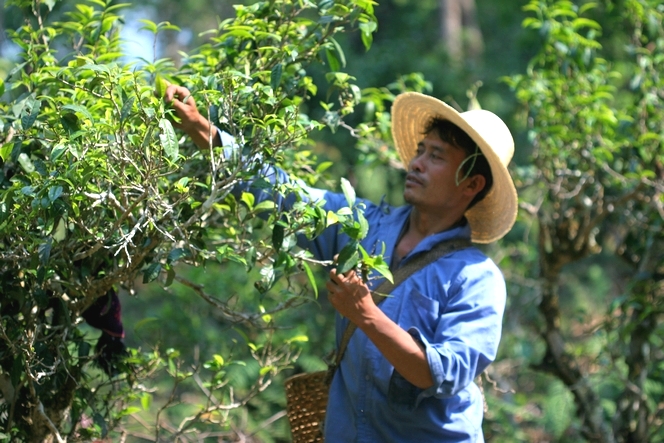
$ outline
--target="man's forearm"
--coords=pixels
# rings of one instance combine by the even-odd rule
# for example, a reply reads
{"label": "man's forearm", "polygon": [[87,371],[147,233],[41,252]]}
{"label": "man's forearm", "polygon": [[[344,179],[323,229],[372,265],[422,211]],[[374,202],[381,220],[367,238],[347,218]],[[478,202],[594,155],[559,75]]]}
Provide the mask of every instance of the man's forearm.
{"label": "man's forearm", "polygon": [[414,337],[385,315],[378,307],[357,326],[363,331],[379,350],[382,354],[394,367],[397,372],[412,384],[422,389],[426,389],[434,385],[424,347]]}
{"label": "man's forearm", "polygon": [[215,126],[210,122],[207,119],[201,118],[196,124],[183,128],[195,144],[202,150],[207,149],[210,147],[220,146],[221,142],[219,132]]}

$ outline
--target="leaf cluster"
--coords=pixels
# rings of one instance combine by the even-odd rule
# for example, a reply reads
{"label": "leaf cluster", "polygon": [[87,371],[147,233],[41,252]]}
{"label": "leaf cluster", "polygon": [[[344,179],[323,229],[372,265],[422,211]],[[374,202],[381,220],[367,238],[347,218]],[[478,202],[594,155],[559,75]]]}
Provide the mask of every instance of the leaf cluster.
{"label": "leaf cluster", "polygon": [[[360,101],[359,90],[342,71],[344,55],[334,36],[357,25],[368,48],[376,25],[372,1],[269,1],[236,7],[236,17],[222,22],[210,34],[210,41],[185,58],[177,70],[169,59],[136,65],[124,63],[120,34],[124,4],[95,0],[74,5],[61,22],[48,21],[54,2],[15,2],[33,18],[10,36],[21,49],[21,60],[1,84],[0,121],[3,137],[0,149],[0,254],[1,332],[0,365],[17,400],[3,403],[2,427],[23,436],[68,433],[72,438],[106,434],[122,416],[135,411],[126,405],[137,398],[112,394],[121,412],[108,400],[103,412],[95,406],[95,388],[101,374],[90,379],[83,375],[97,356],[91,352],[90,337],[80,331],[81,314],[98,298],[121,286],[132,292],[138,276],[145,283],[160,281],[166,288],[176,281],[191,288],[230,321],[264,329],[273,323],[272,315],[308,300],[306,285],[316,288],[310,257],[295,247],[297,235],[313,237],[328,225],[328,215],[315,203],[299,202],[287,213],[268,201],[256,201],[253,194],[231,192],[238,184],[252,180],[256,186],[284,194],[300,192],[299,184],[288,190],[255,178],[266,165],[278,166],[313,184],[325,173],[308,150],[310,131],[338,124]],[[260,273],[253,286],[264,295],[277,285],[281,288],[272,305],[263,302],[255,312],[242,312],[178,274],[177,264],[240,263],[248,273],[255,269]],[[157,89],[163,88],[163,80],[188,86],[211,122],[234,138],[233,144],[201,151],[176,133],[177,120]],[[227,382],[206,386],[209,401],[194,421],[225,416],[210,413],[244,405],[295,359],[292,342],[268,343],[251,351],[261,369],[242,403],[229,398]],[[196,373],[174,366],[175,357],[158,353],[133,357],[124,376],[129,383],[145,368],[166,367],[177,384]],[[326,121],[313,120],[303,111],[321,86],[314,83],[308,69],[321,62],[331,69]],[[175,26],[144,21],[144,26],[156,35]],[[204,365],[217,375],[223,366],[217,357]],[[94,425],[80,427],[84,416],[94,416]],[[77,404],[68,422],[62,412]]]}

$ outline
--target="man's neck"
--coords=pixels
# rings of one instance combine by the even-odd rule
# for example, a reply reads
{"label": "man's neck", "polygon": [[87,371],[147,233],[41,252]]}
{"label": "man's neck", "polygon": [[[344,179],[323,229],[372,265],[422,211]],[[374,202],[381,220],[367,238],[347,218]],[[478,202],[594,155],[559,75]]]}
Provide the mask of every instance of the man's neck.
{"label": "man's neck", "polygon": [[434,234],[445,231],[462,224],[464,217],[463,213],[457,214],[450,213],[444,214],[426,212],[420,211],[417,207],[413,207],[409,219],[409,224],[408,231],[412,231],[410,234],[421,239]]}
{"label": "man's neck", "polygon": [[397,266],[401,259],[411,252],[423,239],[430,235],[448,230],[464,224],[465,219],[462,213],[458,218],[446,219],[440,216],[430,216],[422,214],[417,208],[413,207],[405,228],[396,246],[393,266]]}

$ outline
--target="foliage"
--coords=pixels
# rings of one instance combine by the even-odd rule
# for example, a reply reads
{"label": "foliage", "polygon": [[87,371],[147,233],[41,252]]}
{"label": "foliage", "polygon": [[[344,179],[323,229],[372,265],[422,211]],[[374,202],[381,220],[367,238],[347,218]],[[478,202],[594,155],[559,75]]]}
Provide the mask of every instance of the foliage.
{"label": "foliage", "polygon": [[[523,22],[525,27],[539,31],[543,41],[542,49],[532,61],[527,73],[508,79],[522,105],[530,139],[534,148],[532,166],[520,168],[523,219],[535,239],[530,243],[536,254],[526,249],[515,253],[531,266],[517,268],[538,283],[538,307],[543,319],[537,329],[545,344],[544,352],[532,366],[562,382],[573,396],[578,421],[567,429],[567,438],[580,438],[595,442],[662,441],[661,388],[664,384],[660,364],[664,351],[659,336],[662,313],[662,271],[664,267],[662,226],[664,195],[662,120],[664,116],[661,73],[664,59],[664,36],[661,25],[664,12],[658,2],[633,0],[610,6],[620,9],[615,14],[624,17],[623,27],[632,33],[621,71],[602,55],[602,25],[590,15],[599,6],[594,3],[575,4],[567,1],[533,1],[524,7],[532,15]],[[564,307],[568,278],[585,258],[598,254],[621,257],[622,266],[610,265],[621,273],[604,275],[623,288],[618,294],[596,294],[605,311],[592,307],[586,313]],[[563,313],[570,311],[580,317],[578,322]],[[583,324],[594,327],[590,332]]]}
{"label": "foliage", "polygon": [[[74,440],[136,438],[287,441],[280,379],[294,371],[322,369],[333,340],[332,311],[314,297],[319,265],[293,247],[296,233],[311,235],[328,223],[340,222],[355,235],[362,234],[361,208],[330,215],[304,203],[283,215],[254,195],[229,191],[266,164],[281,166],[308,184],[336,185],[332,177],[344,173],[362,196],[400,202],[398,159],[389,146],[389,102],[403,90],[426,91],[453,103],[458,93],[482,81],[478,96],[483,106],[500,114],[512,128],[517,142],[515,171],[521,199],[520,220],[505,240],[486,249],[506,273],[510,293],[500,354],[483,381],[488,408],[483,426],[487,441],[514,442],[547,441],[663,441],[662,430],[662,218],[662,9],[658,2],[643,0],[588,2],[532,1],[520,12],[521,2],[476,1],[487,50],[482,60],[451,66],[436,37],[437,2],[385,1],[378,5],[358,1],[186,2],[155,0],[159,19],[142,21],[143,30],[153,34],[156,48],[166,41],[170,57],[128,66],[118,32],[128,8],[113,3],[15,0],[5,2],[4,27],[14,28],[23,56],[1,88],[0,250],[2,339],[0,347],[1,433],[14,441],[51,434]],[[171,110],[154,97],[158,77],[190,87],[201,109],[208,109],[210,119],[241,142],[245,160],[261,156],[261,162],[245,163],[221,150],[198,151],[173,128]],[[130,355],[120,375],[110,379],[94,365],[97,332],[81,322],[81,311],[110,288],[121,290]],[[179,54],[171,48],[191,29],[204,46]],[[496,81],[505,74],[514,95]],[[39,398],[45,415],[29,405]],[[350,249],[347,264],[363,253]],[[380,18],[380,32],[374,32],[374,14]],[[511,115],[518,100],[521,113]],[[34,419],[31,429],[21,417]]]}
{"label": "foliage", "polygon": [[[186,57],[181,68],[164,58],[140,67],[124,64],[119,32],[123,5],[97,0],[74,5],[59,22],[48,19],[56,2],[17,0],[9,3],[32,15],[11,37],[21,49],[21,60],[2,84],[0,115],[4,137],[0,150],[0,236],[1,308],[2,428],[16,440],[82,440],[109,435],[123,417],[152,408],[153,392],[140,382],[160,371],[169,374],[171,395],[163,400],[148,430],[157,439],[184,440],[192,433],[209,431],[211,426],[233,434],[237,417],[232,412],[245,406],[295,360],[302,334],[278,332],[278,314],[312,300],[307,287],[316,287],[310,255],[296,248],[296,235],[314,236],[331,223],[341,223],[345,231],[359,239],[367,229],[359,207],[332,218],[315,204],[299,201],[287,212],[247,192],[231,192],[238,183],[253,179],[264,166],[280,166],[309,184],[318,181],[324,172],[307,149],[309,133],[326,125],[336,129],[359,102],[361,94],[352,77],[342,71],[345,57],[334,36],[356,26],[368,48],[376,27],[372,1],[271,1],[236,7],[236,18],[224,20],[210,35],[210,41]],[[131,292],[139,275],[144,283],[185,286],[210,305],[220,321],[235,326],[234,344],[200,359],[193,367],[181,359],[179,349],[132,350],[111,380],[89,364],[99,356],[92,351],[90,334],[81,325],[81,314],[99,298],[122,287]],[[175,132],[173,111],[154,93],[157,76],[188,86],[213,123],[234,137],[237,145],[199,151]],[[223,299],[179,270],[183,264],[211,267],[238,266],[251,280],[258,296],[244,301],[235,294]],[[324,118],[318,122],[302,111],[308,99],[323,86],[315,83],[307,70],[321,61],[330,68]],[[199,387],[201,395],[175,427],[164,426],[162,418],[181,402],[179,392],[185,383]],[[286,194],[299,191],[299,185],[274,185],[257,178],[254,185]],[[171,24],[145,21],[143,26],[155,34],[175,28]],[[231,376],[239,366],[246,382],[233,384]],[[381,270],[381,260],[365,256],[365,264]]]}

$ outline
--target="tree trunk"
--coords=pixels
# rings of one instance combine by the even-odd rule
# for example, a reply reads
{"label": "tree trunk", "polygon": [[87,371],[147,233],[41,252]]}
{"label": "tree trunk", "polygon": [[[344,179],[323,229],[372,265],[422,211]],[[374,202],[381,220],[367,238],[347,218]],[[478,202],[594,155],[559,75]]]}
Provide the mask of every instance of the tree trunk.
{"label": "tree trunk", "polygon": [[475,1],[473,0],[440,0],[440,37],[452,59],[459,61],[466,57],[474,59],[479,57],[483,51],[483,38],[478,24]]}
{"label": "tree trunk", "polygon": [[658,276],[658,269],[664,269],[664,242],[661,238],[651,238],[645,243],[650,246],[640,255],[641,259],[635,271],[638,275],[649,275],[649,278],[640,280],[631,288],[631,300],[629,304],[632,310],[630,320],[629,346],[626,348],[625,363],[628,369],[626,386],[618,402],[618,412],[615,425],[616,432],[621,442],[630,443],[648,442],[652,426],[652,418],[657,416],[657,412],[649,409],[646,388],[650,368],[662,358],[651,349],[652,337],[662,315],[661,309],[655,309],[664,293],[664,284],[661,276]]}
{"label": "tree trunk", "polygon": [[617,415],[619,421],[616,427],[616,432],[622,442],[629,443],[638,443],[648,441],[648,411],[647,398],[645,392],[645,383],[648,377],[648,355],[650,337],[656,325],[656,314],[652,312],[648,313],[644,312],[643,305],[639,308],[635,308],[631,316],[632,322],[635,326],[630,336],[630,341],[625,361],[628,367],[628,374],[627,385],[618,404],[619,411]]}
{"label": "tree trunk", "polygon": [[559,304],[559,279],[561,271],[564,265],[574,261],[573,255],[565,252],[564,242],[554,241],[554,245],[552,252],[547,252],[546,245],[552,239],[550,235],[552,227],[540,220],[539,241],[540,269],[540,275],[542,290],[542,298],[539,309],[545,320],[545,329],[541,332],[546,344],[546,352],[542,361],[533,367],[537,370],[552,374],[563,382],[573,395],[577,409],[577,415],[581,420],[583,425],[582,434],[590,443],[616,443],[613,431],[603,418],[603,412],[598,396],[589,384],[587,379],[582,373],[574,357],[565,350],[565,339],[561,330],[561,314]]}

